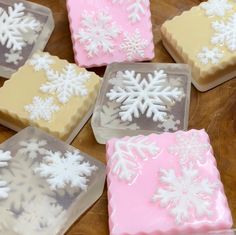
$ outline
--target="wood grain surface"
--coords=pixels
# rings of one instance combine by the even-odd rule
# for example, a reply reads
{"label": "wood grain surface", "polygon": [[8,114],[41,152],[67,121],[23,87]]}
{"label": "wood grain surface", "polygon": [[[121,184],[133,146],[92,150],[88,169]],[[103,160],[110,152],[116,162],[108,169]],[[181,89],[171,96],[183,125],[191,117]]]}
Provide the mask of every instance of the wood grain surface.
{"label": "wood grain surface", "polygon": [[[209,135],[212,143],[217,161],[218,167],[233,216],[235,222],[236,220],[236,78],[218,87],[205,93],[200,93],[192,86],[189,128],[200,129],[205,128]],[[32,1],[50,7],[54,15],[55,25],[55,29],[45,50],[51,53],[69,61],[74,63],[72,46],[69,28],[66,6],[66,0],[34,0]],[[203,1],[197,0],[151,0],[151,5],[153,28],[155,43],[155,52],[156,56],[153,62],[174,62],[163,46],[160,37],[160,26],[166,20],[198,4]],[[105,189],[103,195],[69,230],[65,235],[105,235],[109,234],[108,225],[108,218],[106,188]],[[89,121],[72,144],[72,145],[102,161],[105,163],[105,146],[97,144],[94,138],[90,123]],[[14,134],[14,132],[4,127],[0,126],[0,143],[6,140]],[[102,76],[105,68],[91,69]],[[0,86],[4,83],[4,79],[0,79]]]}

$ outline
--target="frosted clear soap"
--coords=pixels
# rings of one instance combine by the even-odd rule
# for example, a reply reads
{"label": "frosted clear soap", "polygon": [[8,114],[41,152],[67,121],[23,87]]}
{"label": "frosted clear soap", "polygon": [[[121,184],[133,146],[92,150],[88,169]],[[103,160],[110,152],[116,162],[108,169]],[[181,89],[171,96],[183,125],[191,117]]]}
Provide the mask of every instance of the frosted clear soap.
{"label": "frosted clear soap", "polygon": [[0,234],[29,235],[60,235],[64,234],[80,215],[92,205],[102,194],[105,180],[105,168],[103,164],[95,159],[81,152],[77,149],[58,140],[35,128],[28,127],[5,142],[0,145]]}

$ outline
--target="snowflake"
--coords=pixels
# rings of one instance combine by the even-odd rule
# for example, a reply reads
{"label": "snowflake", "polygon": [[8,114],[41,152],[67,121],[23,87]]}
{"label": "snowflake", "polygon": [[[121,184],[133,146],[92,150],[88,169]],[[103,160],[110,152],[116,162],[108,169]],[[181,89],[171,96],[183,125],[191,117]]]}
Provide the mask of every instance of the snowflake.
{"label": "snowflake", "polygon": [[106,106],[105,104],[102,108],[101,115],[100,113],[101,126],[110,128],[114,128],[132,130],[136,130],[141,128],[135,123],[130,124],[129,122],[124,122],[120,121],[119,114],[119,104],[110,102],[108,102]]}
{"label": "snowflake", "polygon": [[46,144],[47,146],[47,142],[48,141],[44,140],[31,139],[27,141],[20,141],[19,144],[22,148],[19,149],[18,153],[20,154],[27,155],[30,159],[34,159],[37,158],[38,155],[42,155],[47,153],[47,150],[44,148],[43,148]]}
{"label": "snowflake", "polygon": [[194,163],[199,160],[200,162],[204,162],[205,160],[205,156],[206,152],[210,149],[210,145],[201,141],[200,136],[197,132],[191,132],[190,134],[186,133],[178,133],[176,134],[176,138],[177,144],[169,147],[169,152],[174,155],[179,157],[180,158],[180,162],[181,164]]}
{"label": "snowflake", "polygon": [[63,209],[54,199],[44,196],[38,196],[28,204],[24,207],[24,212],[18,217],[17,222],[14,227],[14,231],[20,234],[29,235],[33,235],[31,234],[37,235],[51,231],[51,229],[56,227],[58,222],[62,217],[62,215],[65,216]]}
{"label": "snowflake", "polygon": [[180,126],[180,120],[175,120],[175,119],[174,115],[169,115],[171,116],[168,116],[166,120],[162,123],[158,125],[158,127],[163,129],[165,132],[172,131],[177,131],[178,129],[179,124]]}
{"label": "snowflake", "polygon": [[201,63],[206,65],[207,64],[211,62],[213,64],[218,64],[220,60],[223,56],[223,53],[217,48],[210,49],[206,47],[204,47],[203,49],[202,47],[201,53],[200,51],[197,55],[198,60],[199,59]]}
{"label": "snowflake", "polygon": [[123,81],[124,86],[120,87],[114,87],[105,95],[111,100],[116,100],[117,103],[121,103],[121,111],[119,114],[123,122],[124,121],[132,121],[133,117],[139,118],[140,114],[144,114],[146,111],[146,117],[149,118],[153,116],[153,121],[159,121],[163,122],[167,116],[167,112],[168,110],[167,106],[175,104],[175,101],[180,101],[183,96],[183,92],[178,88],[174,88],[170,86],[166,86],[166,80],[167,76],[163,70],[158,71],[154,71],[154,74],[148,74],[148,79],[142,79],[140,72],[136,76],[135,71],[128,71],[128,70],[124,72]]}
{"label": "snowflake", "polygon": [[30,60],[29,59],[29,63],[32,67],[33,65],[34,70],[37,71],[44,70],[46,71],[51,67],[49,66],[55,63],[53,59],[51,59],[51,57],[47,54],[42,54],[44,55],[38,54],[34,54]]}
{"label": "snowflake", "polygon": [[0,181],[0,200],[3,199],[9,198],[8,197],[9,195],[8,194],[10,190],[10,188],[6,186],[8,185],[6,181]]}
{"label": "snowflake", "polygon": [[8,165],[8,161],[12,159],[11,152],[9,151],[5,151],[5,152],[2,150],[0,150],[0,168],[3,167],[9,166]]}
{"label": "snowflake", "polygon": [[35,177],[34,173],[32,169],[33,165],[31,160],[23,158],[18,152],[12,162],[11,161],[10,169],[2,169],[2,173],[8,181],[8,186],[11,190],[8,199],[2,205],[3,208],[10,210],[17,214],[21,212],[25,205],[30,201],[43,194],[46,195],[52,195],[52,193],[45,183],[45,180],[38,177]]}
{"label": "snowflake", "polygon": [[25,111],[26,111],[30,113],[30,119],[33,120],[39,120],[41,119],[46,121],[50,121],[52,118],[53,113],[59,110],[59,108],[58,106],[54,104],[54,101],[52,97],[46,98],[44,99],[40,97],[36,96],[33,99],[33,103],[25,106]]}
{"label": "snowflake", "polygon": [[45,177],[50,186],[52,190],[62,189],[69,185],[73,188],[77,187],[84,191],[87,190],[88,185],[87,184],[89,180],[86,178],[92,175],[93,171],[97,170],[96,166],[92,165],[88,162],[84,162],[84,157],[76,150],[72,152],[66,152],[64,157],[61,152],[57,152],[53,153],[50,150],[44,158],[45,163],[41,163],[39,167],[35,168],[35,173],[39,173],[40,177]]}
{"label": "snowflake", "polygon": [[114,42],[113,42],[120,33],[120,31],[116,24],[112,21],[112,17],[108,14],[104,12],[99,12],[98,14],[85,12],[82,15],[82,23],[81,28],[76,37],[80,42],[80,43],[85,45],[85,49],[88,53],[88,57],[92,57],[98,54],[100,49],[101,50],[105,53],[112,53],[114,48]]}
{"label": "snowflake", "polygon": [[142,58],[145,56],[144,50],[148,45],[147,40],[142,39],[141,36],[140,32],[137,29],[134,34],[130,35],[126,33],[125,36],[124,42],[120,45],[121,49],[125,51],[127,55],[128,60],[130,60]]}
{"label": "snowflake", "polygon": [[143,136],[136,136],[134,137],[124,138],[115,142],[115,149],[113,154],[110,159],[111,163],[112,173],[118,176],[120,180],[124,180],[130,183],[133,182],[138,175],[140,166],[138,162],[137,163],[137,158],[141,158],[143,160],[148,160],[147,155],[151,155],[151,157],[155,158],[159,152],[160,150],[158,146],[154,143],[147,137]]}
{"label": "snowflake", "polygon": [[225,15],[225,11],[231,10],[232,9],[232,5],[228,3],[228,0],[208,0],[208,2],[202,2],[204,3],[200,4],[201,8],[205,10],[207,16],[219,16],[223,17]]}
{"label": "snowflake", "polygon": [[84,83],[91,77],[90,73],[86,71],[84,72],[77,73],[75,65],[69,64],[64,68],[62,73],[58,73],[57,71],[50,70],[47,72],[47,76],[49,81],[41,86],[40,90],[46,93],[50,93],[51,94],[56,93],[59,101],[64,104],[68,102],[72,96],[85,96],[89,93]]}
{"label": "snowflake", "polygon": [[15,51],[11,50],[9,51],[11,52],[7,53],[4,54],[6,63],[13,63],[14,65],[18,65],[20,61],[24,60],[23,59],[23,55],[22,57],[21,51]]}
{"label": "snowflake", "polygon": [[33,31],[39,26],[39,22],[37,20],[27,17],[25,17],[24,12],[25,8],[23,4],[24,3],[14,3],[13,7],[8,7],[8,14],[4,9],[0,8],[0,43],[4,46],[5,44],[8,49],[19,50],[21,50],[26,44],[25,40],[24,42],[23,34],[29,32],[29,31]]}
{"label": "snowflake", "polygon": [[212,43],[215,44],[219,44],[226,45],[226,46],[229,50],[233,52],[236,51],[236,13],[234,13],[229,19],[226,23],[222,21],[216,21],[212,23],[212,26],[215,31],[216,31],[211,40]]}
{"label": "snowflake", "polygon": [[173,169],[168,170],[162,169],[160,171],[161,174],[160,181],[164,186],[158,188],[152,199],[154,202],[159,201],[161,206],[170,210],[170,214],[175,217],[176,223],[180,224],[186,221],[190,218],[192,210],[196,216],[196,217],[209,216],[212,214],[211,208],[212,198],[214,191],[216,187],[216,184],[210,183],[207,178],[201,179],[197,170],[191,167],[186,169],[185,166],[182,170],[182,176],[177,176]]}
{"label": "snowflake", "polygon": [[[149,2],[149,0],[130,0],[128,1],[132,1],[131,2],[128,7],[127,10],[129,13],[129,20],[133,23],[135,23],[141,21],[141,15],[145,15],[145,6],[148,6]],[[124,3],[124,0],[116,0],[112,0],[113,3]],[[125,0],[126,2],[127,0]]]}

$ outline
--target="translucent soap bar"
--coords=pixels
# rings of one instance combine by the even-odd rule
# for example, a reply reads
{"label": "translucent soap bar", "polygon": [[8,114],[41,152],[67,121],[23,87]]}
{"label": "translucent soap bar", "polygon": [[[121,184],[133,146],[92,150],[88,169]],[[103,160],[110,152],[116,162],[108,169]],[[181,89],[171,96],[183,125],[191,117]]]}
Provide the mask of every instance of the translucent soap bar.
{"label": "translucent soap bar", "polygon": [[105,180],[105,167],[102,163],[73,147],[62,142],[35,128],[28,127],[5,142],[0,145],[0,234],[9,235],[63,235],[82,213],[86,211],[102,194]]}
{"label": "translucent soap bar", "polygon": [[[107,170],[108,192],[109,219],[110,235],[141,235],[145,234],[166,235],[182,235],[205,234],[218,235],[212,231],[228,229],[232,228],[232,217],[216,163],[207,133],[203,130],[191,130],[186,132],[182,131],[178,131],[174,133],[152,134],[147,136],[141,135],[137,136],[111,139],[107,143]],[[234,234],[220,233],[222,235],[232,235]]]}
{"label": "translucent soap bar", "polygon": [[190,98],[190,85],[191,81],[190,74],[190,70],[187,65],[179,64],[172,64],[139,63],[135,64],[113,64],[107,67],[99,97],[98,97],[94,112],[92,119],[92,125],[95,136],[98,142],[103,144],[108,140],[113,137],[133,136],[139,134],[144,134],[170,132],[187,129],[188,123],[189,106]]}
{"label": "translucent soap bar", "polygon": [[236,28],[236,2],[232,0],[223,1],[219,0],[209,0],[203,2],[199,5],[189,10],[184,12],[180,15],[166,21],[161,28],[163,43],[165,47],[176,62],[189,64],[192,69],[192,82],[197,89],[201,91],[206,91],[215,87],[235,77],[236,73],[235,67],[236,63],[236,56],[235,58],[236,46],[235,34]]}
{"label": "translucent soap bar", "polygon": [[236,235],[236,230],[232,229],[234,230],[227,230],[215,231],[216,232],[212,231],[214,232],[203,233],[193,234],[196,235]]}
{"label": "translucent soap bar", "polygon": [[9,78],[17,69],[23,65],[26,61],[35,51],[44,49],[54,28],[54,22],[51,10],[48,8],[34,3],[29,1],[19,0],[0,0],[0,70],[0,76],[7,78]]}
{"label": "translucent soap bar", "polygon": [[100,86],[101,78],[95,74],[59,58],[51,55],[47,53],[37,52],[15,73],[12,75],[11,79],[4,83],[3,87],[0,88],[0,124],[12,129],[18,131],[28,126],[35,126],[44,130],[67,143],[71,143],[81,129],[91,116],[95,102]]}

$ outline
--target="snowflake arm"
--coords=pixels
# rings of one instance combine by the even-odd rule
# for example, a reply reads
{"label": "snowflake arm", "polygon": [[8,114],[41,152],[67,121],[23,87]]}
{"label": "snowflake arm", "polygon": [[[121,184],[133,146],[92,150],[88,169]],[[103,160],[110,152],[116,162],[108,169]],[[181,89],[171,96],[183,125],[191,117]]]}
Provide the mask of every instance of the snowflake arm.
{"label": "snowflake arm", "polygon": [[191,215],[191,211],[194,211],[195,217],[209,216],[211,215],[210,208],[212,201],[212,196],[216,188],[216,184],[212,183],[207,179],[201,179],[197,170],[191,167],[187,168],[183,167],[182,171],[182,175],[178,177],[173,169],[168,170],[162,169],[160,172],[160,181],[164,186],[158,188],[152,199],[154,202],[159,201],[160,205],[168,210],[169,210],[170,214],[175,218],[176,224],[181,224],[188,220]]}
{"label": "snowflake arm", "polygon": [[232,5],[228,3],[228,0],[209,0],[206,2],[204,2],[200,4],[200,7],[205,10],[205,14],[208,16],[218,16],[222,17],[224,16],[226,11],[228,11],[232,9]]}
{"label": "snowflake arm", "polygon": [[25,8],[23,4],[24,3],[15,3],[12,7],[8,7],[8,14],[4,9],[0,8],[0,21],[1,25],[0,32],[0,43],[4,46],[5,44],[8,49],[19,50],[21,50],[25,45],[26,44],[23,38],[22,34],[32,30],[32,31],[39,26],[39,22],[36,20],[28,17],[24,17],[24,12]]}
{"label": "snowflake arm", "polygon": [[149,0],[135,0],[134,3],[131,4],[127,9],[129,12],[129,18],[132,23],[135,23],[141,21],[141,15],[144,15],[145,13],[145,6],[147,6],[149,2]]}
{"label": "snowflake arm", "polygon": [[44,159],[45,163],[41,163],[39,167],[35,168],[35,173],[39,173],[40,176],[46,179],[50,186],[52,190],[61,189],[65,188],[68,185],[73,188],[74,187],[80,188],[81,190],[86,191],[88,186],[88,177],[92,175],[93,171],[97,170],[96,166],[92,165],[88,162],[83,162],[84,158],[78,151],[70,152],[66,152],[64,157],[61,152],[54,152],[49,151]]}
{"label": "snowflake arm", "polygon": [[85,82],[89,79],[91,75],[89,72],[85,71],[86,72],[77,73],[75,65],[69,64],[63,69],[62,73],[50,69],[47,73],[48,82],[44,84],[40,87],[40,90],[45,93],[53,94],[56,93],[59,101],[64,104],[68,102],[73,96],[86,96],[88,93],[87,86],[86,88]]}
{"label": "snowflake arm", "polygon": [[8,198],[8,194],[10,190],[9,186],[8,188],[7,186],[7,182],[5,181],[0,181],[0,200]]}
{"label": "snowflake arm", "polygon": [[122,180],[124,180],[130,183],[131,182],[138,176],[138,172],[140,167],[140,165],[137,160],[138,157],[142,160],[147,160],[149,154],[152,158],[156,157],[160,150],[158,146],[147,138],[148,137],[142,136],[136,136],[134,137],[130,137],[129,139],[121,140],[116,141],[115,145],[115,149],[114,153],[111,157],[111,163],[112,173],[116,175]]}
{"label": "snowflake arm", "polygon": [[80,41],[80,43],[84,45],[85,49],[87,52],[89,57],[93,57],[98,54],[100,50],[105,53],[112,53],[114,48],[114,41],[120,33],[120,30],[118,26],[112,21],[112,17],[108,14],[104,12],[100,12],[96,15],[93,13],[84,12],[82,15],[81,28],[77,34],[75,38],[75,39]]}
{"label": "snowflake arm", "polygon": [[50,121],[54,112],[59,111],[59,107],[58,106],[54,104],[54,101],[52,97],[46,98],[44,99],[40,97],[36,96],[33,99],[33,103],[25,106],[25,111],[26,111],[31,115],[29,116],[31,120],[41,120]]}
{"label": "snowflake arm", "polygon": [[0,168],[3,167],[9,166],[8,165],[8,161],[12,159],[11,152],[9,151],[4,152],[3,150],[0,150]]}
{"label": "snowflake arm", "polygon": [[222,44],[224,45],[232,52],[236,51],[236,13],[234,13],[229,19],[229,20],[225,22],[221,21],[216,21],[212,23],[212,27],[215,31],[215,33],[212,38],[211,41],[213,44]]}

